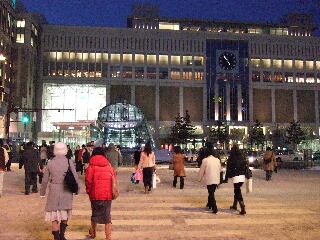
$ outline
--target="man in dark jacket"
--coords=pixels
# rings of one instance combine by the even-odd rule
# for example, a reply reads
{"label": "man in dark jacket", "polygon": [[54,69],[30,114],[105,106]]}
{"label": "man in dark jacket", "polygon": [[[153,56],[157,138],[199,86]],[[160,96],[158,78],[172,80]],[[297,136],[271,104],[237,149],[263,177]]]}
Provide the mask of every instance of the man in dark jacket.
{"label": "man in dark jacket", "polygon": [[34,147],[34,143],[31,141],[26,144],[26,147],[23,154],[19,168],[20,170],[24,165],[25,173],[25,195],[29,195],[30,191],[30,185],[32,185],[32,192],[36,193],[38,192],[37,185],[37,173],[38,173],[41,162],[40,156],[38,152]]}

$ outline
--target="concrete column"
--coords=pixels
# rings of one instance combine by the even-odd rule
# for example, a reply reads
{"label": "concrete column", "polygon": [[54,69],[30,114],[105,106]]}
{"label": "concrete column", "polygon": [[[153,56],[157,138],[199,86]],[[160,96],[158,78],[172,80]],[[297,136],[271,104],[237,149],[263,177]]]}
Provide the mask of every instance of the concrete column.
{"label": "concrete column", "polygon": [[271,103],[272,119],[272,123],[275,123],[276,121],[276,112],[275,93],[276,91],[273,87],[271,90]]}
{"label": "concrete column", "polygon": [[230,105],[230,83],[228,82],[226,82],[226,120],[229,121],[231,120]]}
{"label": "concrete column", "polygon": [[295,88],[293,91],[293,97],[294,111],[294,120],[297,121],[298,121],[297,106],[297,91]]}
{"label": "concrete column", "polygon": [[183,102],[184,103],[183,99],[184,95],[184,91],[183,86],[180,86],[179,89],[179,113],[181,117],[184,116],[184,106]]}

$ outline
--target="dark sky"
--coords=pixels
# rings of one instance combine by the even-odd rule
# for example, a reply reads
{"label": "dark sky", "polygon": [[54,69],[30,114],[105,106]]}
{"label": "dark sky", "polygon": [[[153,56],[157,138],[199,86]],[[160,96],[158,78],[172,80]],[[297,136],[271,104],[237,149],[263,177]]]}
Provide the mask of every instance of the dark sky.
{"label": "dark sky", "polygon": [[188,18],[203,19],[222,20],[262,22],[270,22],[277,23],[287,12],[298,12],[309,13],[314,16],[314,22],[318,27],[320,24],[320,0],[147,0],[142,1],[132,0],[74,0],[70,1],[66,0],[21,0],[29,12],[36,12],[43,13],[49,24],[78,25],[122,27],[126,27],[126,19],[131,13],[133,3],[139,3],[158,4],[160,9],[160,16],[165,17]]}

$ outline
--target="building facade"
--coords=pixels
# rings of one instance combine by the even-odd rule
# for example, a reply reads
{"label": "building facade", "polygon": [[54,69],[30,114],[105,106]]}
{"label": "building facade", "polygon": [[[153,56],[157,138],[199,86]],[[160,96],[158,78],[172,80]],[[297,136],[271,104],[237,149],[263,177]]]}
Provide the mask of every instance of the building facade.
{"label": "building facade", "polygon": [[[250,127],[258,119],[263,125],[266,136],[272,135],[275,129],[288,127],[293,120],[300,122],[315,140],[319,135],[320,45],[319,38],[311,35],[315,29],[307,15],[299,15],[301,22],[293,22],[298,18],[288,14],[285,23],[277,24],[245,23],[201,20],[160,18],[156,7],[145,8],[141,7],[133,10],[133,16],[128,17],[128,27],[124,28],[66,26],[43,24],[34,26],[39,30],[39,45],[37,49],[35,76],[30,76],[33,80],[35,96],[24,101],[31,101],[32,108],[37,110],[35,116],[36,121],[31,121],[32,138],[54,140],[57,134],[65,141],[72,144],[84,143],[84,137],[88,137],[89,125],[95,125],[99,110],[108,105],[123,102],[127,102],[142,109],[150,127],[157,147],[165,144],[171,127],[177,115],[184,116],[188,110],[192,124],[196,126],[197,138],[200,142],[209,137],[209,132],[218,120],[227,123],[233,142],[237,142],[245,148]],[[28,59],[34,59],[31,54]],[[315,149],[317,141],[313,143]],[[75,125],[79,128],[76,132]]]}

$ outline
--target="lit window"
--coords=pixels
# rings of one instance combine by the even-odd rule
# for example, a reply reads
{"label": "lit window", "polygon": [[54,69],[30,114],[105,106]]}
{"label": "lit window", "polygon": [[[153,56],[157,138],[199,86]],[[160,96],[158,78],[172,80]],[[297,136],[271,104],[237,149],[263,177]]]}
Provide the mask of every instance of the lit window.
{"label": "lit window", "polygon": [[20,28],[24,28],[25,26],[25,20],[18,20],[17,23],[17,27]]}
{"label": "lit window", "polygon": [[162,30],[180,30],[180,26],[179,23],[173,23],[163,22],[159,22],[159,29]]}
{"label": "lit window", "polygon": [[281,69],[282,65],[282,61],[277,59],[274,59],[273,62],[273,67],[277,69]]}
{"label": "lit window", "polygon": [[251,66],[255,68],[259,68],[260,66],[260,59],[251,59]]}

